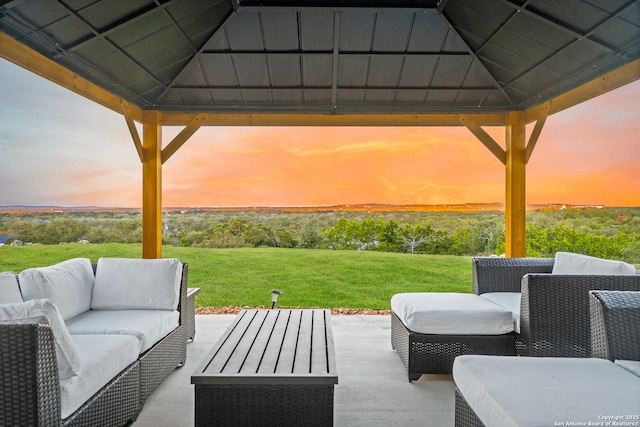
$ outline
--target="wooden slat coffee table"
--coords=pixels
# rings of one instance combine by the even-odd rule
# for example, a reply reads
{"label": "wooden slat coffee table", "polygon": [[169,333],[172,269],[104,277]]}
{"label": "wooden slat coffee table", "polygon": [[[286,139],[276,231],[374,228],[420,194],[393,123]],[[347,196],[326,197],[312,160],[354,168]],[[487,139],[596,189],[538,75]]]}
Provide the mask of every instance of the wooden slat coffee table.
{"label": "wooden slat coffee table", "polygon": [[338,382],[329,310],[244,310],[235,319],[190,379],[195,386],[195,426],[216,425],[306,425],[333,425],[334,387]]}

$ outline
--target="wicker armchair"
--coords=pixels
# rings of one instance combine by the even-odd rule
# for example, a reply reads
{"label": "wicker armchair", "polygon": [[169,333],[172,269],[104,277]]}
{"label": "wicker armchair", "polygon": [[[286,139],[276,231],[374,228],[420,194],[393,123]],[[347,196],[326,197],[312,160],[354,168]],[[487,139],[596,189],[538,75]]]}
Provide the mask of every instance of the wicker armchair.
{"label": "wicker armchair", "polygon": [[520,334],[516,334],[516,345],[519,355],[566,357],[591,357],[591,330],[589,300],[589,290],[621,290],[640,291],[640,275],[631,276],[609,275],[605,276],[593,275],[551,275],[554,259],[542,258],[491,258],[473,258],[473,292],[477,294],[492,292],[521,292],[521,317]]}

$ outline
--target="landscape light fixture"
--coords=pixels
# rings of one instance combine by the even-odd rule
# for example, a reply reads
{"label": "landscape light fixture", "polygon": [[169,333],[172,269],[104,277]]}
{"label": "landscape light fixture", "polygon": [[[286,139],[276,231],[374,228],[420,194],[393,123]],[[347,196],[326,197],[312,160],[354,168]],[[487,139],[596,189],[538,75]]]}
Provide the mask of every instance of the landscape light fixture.
{"label": "landscape light fixture", "polygon": [[283,294],[282,293],[281,291],[276,289],[272,289],[271,292],[272,309],[274,308],[276,303],[277,303],[279,295]]}

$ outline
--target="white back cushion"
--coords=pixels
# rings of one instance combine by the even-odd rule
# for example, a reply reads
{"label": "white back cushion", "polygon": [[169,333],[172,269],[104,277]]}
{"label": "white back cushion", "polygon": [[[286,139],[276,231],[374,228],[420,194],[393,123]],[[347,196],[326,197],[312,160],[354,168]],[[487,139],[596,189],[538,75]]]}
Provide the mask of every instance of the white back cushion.
{"label": "white back cushion", "polygon": [[95,279],[91,263],[88,258],[75,258],[47,267],[33,268],[22,271],[19,275],[20,286],[24,300],[43,299],[48,299],[57,306],[64,320],[72,318],[90,309],[91,295]]}
{"label": "white back cushion", "polygon": [[609,260],[578,254],[566,252],[557,252],[555,258],[552,274],[577,275],[636,275],[636,268],[632,265],[621,261]]}
{"label": "white back cushion", "polygon": [[81,364],[79,354],[57,307],[50,301],[46,299],[38,299],[14,304],[4,304],[0,305],[0,321],[12,321],[28,319],[35,319],[42,316],[46,317],[54,336],[56,354],[59,376],[62,379],[71,377],[77,375]]}
{"label": "white back cushion", "polygon": [[96,280],[91,302],[91,309],[147,309],[176,310],[179,302],[179,292],[182,274],[182,263],[177,259],[143,259],[121,258],[102,258],[97,261]]}
{"label": "white back cushion", "polygon": [[11,272],[2,272],[0,275],[0,304],[16,303],[23,302],[18,283],[17,279],[15,274]]}

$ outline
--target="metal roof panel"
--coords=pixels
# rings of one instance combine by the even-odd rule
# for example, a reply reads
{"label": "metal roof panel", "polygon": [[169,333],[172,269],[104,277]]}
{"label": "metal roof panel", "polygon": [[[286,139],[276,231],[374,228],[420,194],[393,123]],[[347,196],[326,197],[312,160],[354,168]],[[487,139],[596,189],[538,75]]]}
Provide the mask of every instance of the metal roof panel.
{"label": "metal roof panel", "polygon": [[333,50],[334,31],[334,20],[335,12],[322,10],[315,10],[312,12],[302,11],[298,12],[300,24],[300,48],[305,51],[329,51]]}
{"label": "metal roof panel", "polygon": [[377,12],[375,22],[375,31],[373,37],[372,50],[382,52],[401,52],[406,51],[414,19],[415,12],[410,11],[398,12],[389,13]]}
{"label": "metal roof panel", "polygon": [[366,52],[371,50],[375,21],[375,13],[368,10],[361,11],[348,9],[340,13],[340,40],[339,47],[340,51],[347,51]]}
{"label": "metal roof panel", "polygon": [[301,73],[301,60],[299,55],[270,54],[267,59],[270,79],[273,86],[301,86],[302,82]]}
{"label": "metal roof panel", "polygon": [[343,56],[345,55],[339,57],[338,64],[338,77],[337,82],[338,86],[360,86],[362,87],[366,85],[370,58],[367,56]]}
{"label": "metal roof panel", "polygon": [[431,84],[439,56],[415,56],[409,56],[405,57],[401,76],[399,86],[404,87],[419,87],[426,88]]}
{"label": "metal roof panel", "polygon": [[331,89],[306,89],[303,93],[304,103],[307,105],[320,105],[325,107],[333,107],[330,105],[331,101]]}
{"label": "metal roof panel", "polygon": [[305,86],[329,86],[332,84],[333,72],[333,56],[329,54],[310,54],[308,55],[302,55],[302,76]]}
{"label": "metal roof panel", "polygon": [[440,52],[446,40],[449,25],[446,21],[443,16],[435,11],[426,10],[421,13],[416,13],[413,24],[407,50],[410,52]]}
{"label": "metal roof panel", "polygon": [[375,56],[371,57],[367,81],[366,86],[382,87],[383,86],[396,87],[400,79],[400,75],[402,68],[404,58],[399,56]]}
{"label": "metal roof panel", "polygon": [[[240,85],[245,86],[270,86],[270,77],[267,71],[266,56],[258,54],[247,54],[245,55],[234,55],[233,58]],[[247,90],[242,92],[246,94]]]}
{"label": "metal roof panel", "polygon": [[214,86],[238,86],[239,82],[236,75],[235,66],[231,55],[227,54],[208,54],[200,56],[200,61],[202,65],[205,77],[209,85]]}
{"label": "metal roof panel", "polygon": [[464,57],[441,56],[439,60],[432,80],[431,85],[437,87],[461,87],[468,72],[472,61],[472,58],[468,56]]}
{"label": "metal roof panel", "polygon": [[242,11],[233,14],[229,19],[229,23],[226,25],[225,30],[227,35],[230,48],[236,50],[256,50],[263,51],[265,48],[262,37],[262,28],[258,13],[246,11]]}
{"label": "metal roof panel", "polygon": [[260,15],[264,35],[265,47],[266,50],[278,51],[299,50],[298,33],[298,16],[295,10],[277,11],[267,11],[263,11]]}

